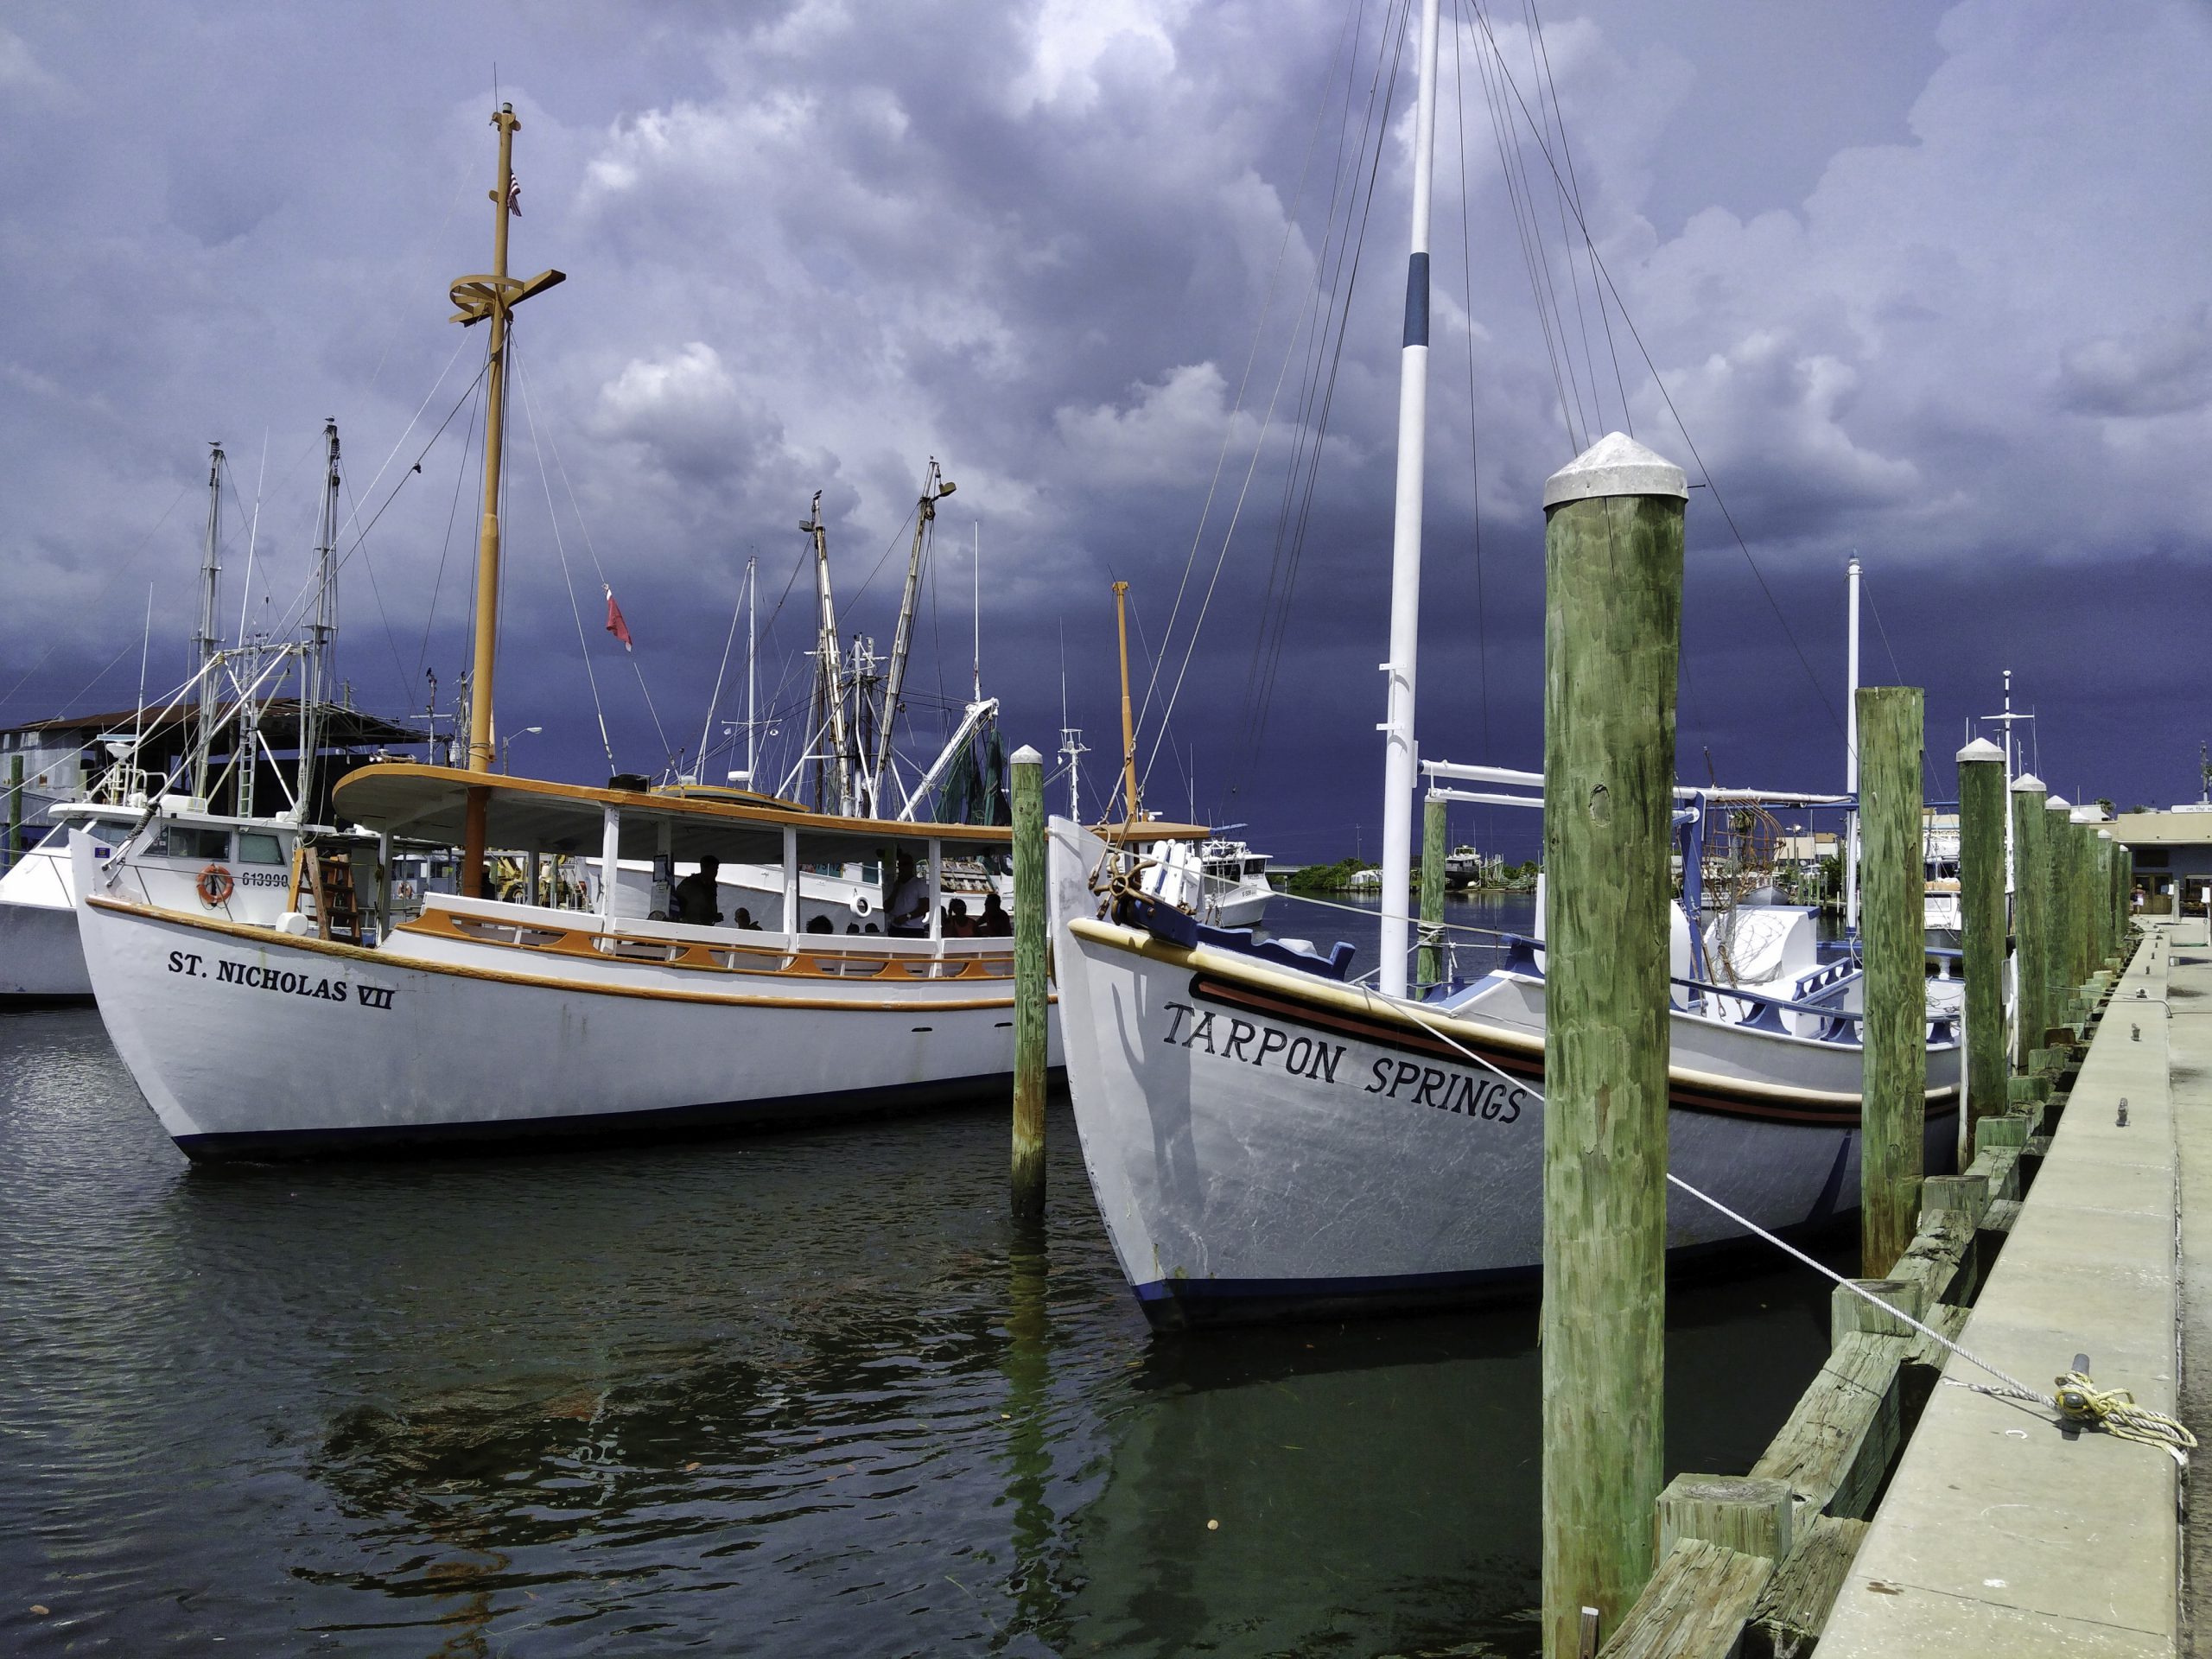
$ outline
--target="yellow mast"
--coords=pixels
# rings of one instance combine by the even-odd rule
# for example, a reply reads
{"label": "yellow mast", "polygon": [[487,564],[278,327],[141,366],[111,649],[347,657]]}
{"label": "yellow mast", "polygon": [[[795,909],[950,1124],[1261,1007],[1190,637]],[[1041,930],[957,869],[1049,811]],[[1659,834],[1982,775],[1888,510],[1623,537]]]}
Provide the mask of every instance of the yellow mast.
{"label": "yellow mast", "polygon": [[[503,449],[505,358],[509,314],[522,301],[564,280],[564,273],[550,269],[523,282],[507,275],[509,221],[513,196],[512,137],[520,125],[510,104],[502,104],[492,120],[499,130],[498,181],[491,197],[496,206],[493,272],[463,276],[452,283],[449,298],[458,308],[453,320],[466,327],[489,319],[492,324],[488,356],[484,490],[476,583],[467,771],[489,774],[493,759],[493,678],[499,595],[500,537],[499,505]],[[482,896],[486,793],[481,787],[470,789],[467,797],[461,878],[464,896]]]}
{"label": "yellow mast", "polygon": [[1125,804],[1128,822],[1135,823],[1140,816],[1135,741],[1129,689],[1126,613],[1126,596],[1129,584],[1124,580],[1112,583],[1116,600],[1119,652]]}

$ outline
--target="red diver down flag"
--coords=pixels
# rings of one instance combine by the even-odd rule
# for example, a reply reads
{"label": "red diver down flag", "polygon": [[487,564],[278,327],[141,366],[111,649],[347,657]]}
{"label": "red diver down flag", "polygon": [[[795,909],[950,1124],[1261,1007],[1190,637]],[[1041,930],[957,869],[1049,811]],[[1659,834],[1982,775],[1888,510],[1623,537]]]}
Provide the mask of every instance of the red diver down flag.
{"label": "red diver down flag", "polygon": [[622,613],[609,586],[602,584],[607,603],[606,629],[620,641],[627,651],[633,649],[632,638]]}

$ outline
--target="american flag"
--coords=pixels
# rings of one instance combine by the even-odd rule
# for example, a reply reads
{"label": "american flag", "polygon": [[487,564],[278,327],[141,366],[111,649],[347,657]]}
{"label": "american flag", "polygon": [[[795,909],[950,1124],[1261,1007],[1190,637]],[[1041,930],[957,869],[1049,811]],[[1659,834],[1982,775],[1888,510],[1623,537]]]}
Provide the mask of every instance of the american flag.
{"label": "american flag", "polygon": [[511,169],[506,206],[509,213],[517,217],[520,216],[519,194],[520,191],[519,176]]}

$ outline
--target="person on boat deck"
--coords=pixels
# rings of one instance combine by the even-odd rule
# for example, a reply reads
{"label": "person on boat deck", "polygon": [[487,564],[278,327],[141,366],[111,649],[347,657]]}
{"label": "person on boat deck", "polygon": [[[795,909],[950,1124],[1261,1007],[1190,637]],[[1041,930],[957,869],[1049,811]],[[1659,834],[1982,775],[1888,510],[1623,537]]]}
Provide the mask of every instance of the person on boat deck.
{"label": "person on boat deck", "polygon": [[722,920],[717,902],[718,860],[711,855],[701,859],[698,870],[677,884],[672,895],[672,919],[692,925],[713,925]]}
{"label": "person on boat deck", "polygon": [[897,860],[897,877],[887,918],[889,934],[894,937],[925,938],[927,929],[929,896],[925,883],[917,873],[912,854],[901,851]]}
{"label": "person on boat deck", "polygon": [[748,908],[741,906],[736,910],[732,922],[734,926],[742,931],[760,931],[760,925],[751,918]]}
{"label": "person on boat deck", "polygon": [[804,931],[810,934],[828,934],[835,932],[834,927],[827,915],[818,914],[806,923]]}
{"label": "person on boat deck", "polygon": [[1012,919],[1006,911],[998,893],[992,891],[985,899],[983,911],[977,925],[976,933],[981,937],[1011,937],[1014,931]]}
{"label": "person on boat deck", "polygon": [[956,897],[948,905],[943,927],[944,937],[956,939],[976,937],[976,922],[968,916],[965,900]]}

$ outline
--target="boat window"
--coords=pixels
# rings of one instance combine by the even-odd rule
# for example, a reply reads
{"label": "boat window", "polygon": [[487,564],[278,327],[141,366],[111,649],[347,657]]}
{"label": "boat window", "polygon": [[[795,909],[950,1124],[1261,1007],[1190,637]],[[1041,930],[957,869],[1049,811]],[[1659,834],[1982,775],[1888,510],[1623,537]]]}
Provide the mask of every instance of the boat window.
{"label": "boat window", "polygon": [[170,823],[164,827],[147,849],[150,855],[180,859],[225,861],[230,857],[230,836],[226,830]]}
{"label": "boat window", "polygon": [[285,861],[281,842],[276,835],[265,832],[240,831],[238,837],[238,855],[239,862],[250,864],[278,865]]}

